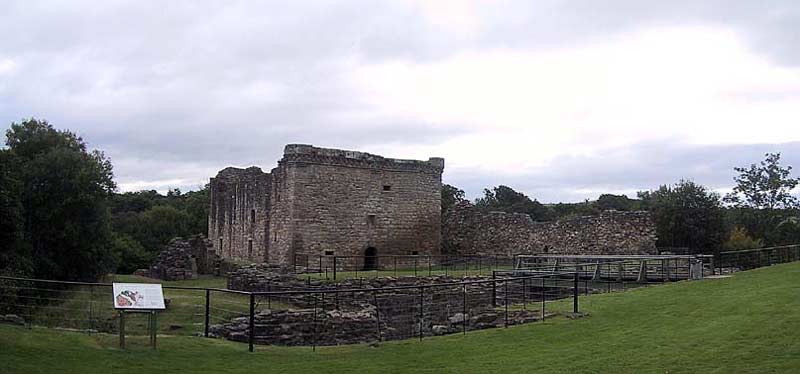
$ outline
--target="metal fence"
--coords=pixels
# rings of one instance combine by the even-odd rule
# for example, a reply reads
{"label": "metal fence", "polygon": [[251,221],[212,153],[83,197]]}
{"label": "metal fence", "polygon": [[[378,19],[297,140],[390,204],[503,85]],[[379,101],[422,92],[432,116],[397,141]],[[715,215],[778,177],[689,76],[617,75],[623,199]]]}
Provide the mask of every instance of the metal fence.
{"label": "metal fence", "polygon": [[714,256],[714,274],[723,274],[741,270],[745,270],[768,266],[781,263],[789,262],[800,261],[800,245],[797,244],[793,245],[789,245],[752,249],[720,252]]}
{"label": "metal fence", "polygon": [[[472,330],[507,326],[543,320],[554,313],[547,302],[572,297],[572,308],[565,309],[567,304],[560,304],[561,311],[578,313],[578,295],[604,291],[597,289],[581,289],[580,274],[573,272],[527,272],[523,274],[494,274],[494,278],[472,277],[459,282],[427,283],[413,277],[403,277],[408,283],[395,286],[354,288],[336,288],[266,292],[248,292],[223,289],[163,285],[167,309],[159,313],[157,330],[162,334],[220,337],[248,343],[252,352],[256,344],[311,346],[368,343],[466,332]],[[112,283],[66,282],[8,277],[0,277],[0,314],[18,316],[26,325],[68,328],[93,333],[100,332],[119,333],[120,314],[113,308]],[[148,335],[146,319],[126,314],[125,333],[134,336]]]}
{"label": "metal fence", "polygon": [[342,278],[357,278],[410,275],[418,276],[447,275],[467,276],[472,275],[490,275],[493,271],[513,268],[515,261],[515,256],[506,257],[502,256],[469,256],[447,255],[390,255],[362,256],[318,255],[294,254],[292,265],[295,273],[315,274],[319,278],[336,280]]}

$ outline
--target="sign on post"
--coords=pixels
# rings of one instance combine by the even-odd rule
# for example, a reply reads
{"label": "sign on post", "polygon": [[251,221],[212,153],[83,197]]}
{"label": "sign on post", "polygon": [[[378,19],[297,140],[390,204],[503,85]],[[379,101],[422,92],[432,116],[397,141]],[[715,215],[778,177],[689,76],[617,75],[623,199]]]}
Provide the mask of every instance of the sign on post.
{"label": "sign on post", "polygon": [[164,310],[165,306],[162,287],[161,284],[131,283],[113,283],[114,305],[115,309],[130,310]]}

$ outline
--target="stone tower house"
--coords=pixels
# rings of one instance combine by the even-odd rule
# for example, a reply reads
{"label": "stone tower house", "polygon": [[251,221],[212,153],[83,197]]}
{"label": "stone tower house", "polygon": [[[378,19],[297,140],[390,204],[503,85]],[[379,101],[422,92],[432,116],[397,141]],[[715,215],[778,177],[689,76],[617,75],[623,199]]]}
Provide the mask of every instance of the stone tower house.
{"label": "stone tower house", "polygon": [[386,255],[439,255],[441,236],[441,177],[444,166],[443,158],[431,158],[427,161],[392,159],[361,152],[321,148],[300,144],[290,144],[285,147],[284,154],[277,167],[266,173],[256,167],[241,169],[229,167],[220,171],[210,182],[209,238],[218,254],[225,258],[290,265],[297,257],[326,255],[353,256],[343,261],[359,266],[369,266],[370,257]]}

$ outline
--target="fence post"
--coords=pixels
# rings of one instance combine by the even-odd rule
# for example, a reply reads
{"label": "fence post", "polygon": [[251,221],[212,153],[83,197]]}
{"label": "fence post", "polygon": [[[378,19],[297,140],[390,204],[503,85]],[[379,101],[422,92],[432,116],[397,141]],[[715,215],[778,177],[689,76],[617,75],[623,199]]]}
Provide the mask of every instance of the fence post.
{"label": "fence post", "polygon": [[498,306],[496,304],[496,274],[494,270],[492,273],[492,280],[493,278],[492,285],[492,306],[494,307]]}
{"label": "fence post", "polygon": [[429,255],[427,256],[428,262],[428,276],[431,276],[432,274],[432,265],[431,256]]}
{"label": "fence post", "polygon": [[463,299],[462,312],[463,320],[462,318],[463,328],[463,334],[466,334],[467,326],[467,297],[466,284],[463,284]]}
{"label": "fence post", "polygon": [[419,307],[419,340],[422,341],[423,335],[423,307],[424,291],[424,287],[420,287],[419,290],[420,290]]}
{"label": "fence post", "polygon": [[120,310],[119,313],[119,335],[120,349],[125,349],[125,314],[124,310]]}
{"label": "fence post", "polygon": [[333,256],[333,280],[336,280],[337,278],[337,256]]}
{"label": "fence post", "polygon": [[415,256],[414,259],[414,275],[416,278],[417,274],[417,271],[418,257]]}
{"label": "fence post", "polygon": [[545,283],[545,279],[544,275],[541,279],[541,319],[543,323],[545,319],[545,308],[546,296]]}
{"label": "fence post", "polygon": [[254,352],[254,334],[255,336],[254,327],[255,302],[255,295],[252,293],[250,293],[249,308],[249,352]]}
{"label": "fence post", "polygon": [[209,330],[210,308],[210,289],[206,289],[205,292],[205,297],[204,330],[204,337],[208,338],[209,334]]}
{"label": "fence post", "polygon": [[504,327],[507,328],[508,326],[508,280],[504,281],[504,301],[505,317],[504,315],[505,320]]}
{"label": "fence post", "polygon": [[89,285],[90,289],[89,308],[89,315],[90,331],[95,329],[94,328],[93,307],[94,298],[94,294],[93,289],[94,291],[94,285]]}
{"label": "fence post", "polygon": [[573,288],[573,313],[578,313],[578,293],[579,295],[578,288],[578,273],[577,271],[574,275]]}
{"label": "fence post", "polygon": [[373,291],[374,302],[376,310],[376,323],[378,338],[378,342],[382,342],[381,334],[380,317],[379,306],[377,296],[377,291]]}
{"label": "fence post", "polygon": [[318,297],[316,294],[312,294],[314,298],[313,324],[312,347],[312,351],[315,351],[317,339],[317,303]]}
{"label": "fence post", "polygon": [[397,256],[395,255],[393,257],[394,275],[396,278],[397,274]]}
{"label": "fence post", "polygon": [[526,293],[526,288],[527,278],[523,278],[522,281],[522,296],[523,306],[523,310],[526,310],[527,297]]}

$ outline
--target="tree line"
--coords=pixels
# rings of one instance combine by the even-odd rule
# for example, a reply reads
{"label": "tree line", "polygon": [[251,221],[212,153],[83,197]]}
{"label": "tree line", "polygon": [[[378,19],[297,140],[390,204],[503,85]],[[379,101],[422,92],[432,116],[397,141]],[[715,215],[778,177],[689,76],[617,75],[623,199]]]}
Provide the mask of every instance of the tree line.
{"label": "tree line", "polygon": [[[767,153],[764,160],[746,167],[736,167],[735,186],[731,192],[723,196],[709,188],[690,180],[680,180],[672,184],[662,185],[657,189],[637,192],[636,198],[629,198],[625,195],[602,194],[597,200],[574,203],[543,204],[507,186],[502,185],[482,191],[484,195],[474,200],[475,207],[484,211],[498,211],[528,214],[534,221],[549,221],[573,216],[596,215],[606,210],[630,211],[643,210],[650,212],[656,227],[658,247],[686,248],[690,253],[713,253],[719,250],[731,250],[800,243],[800,204],[792,192],[800,180],[791,176],[792,166],[781,166],[779,153]],[[466,201],[464,191],[449,185],[444,185],[442,191],[443,215],[451,207],[460,201]]]}
{"label": "tree line", "polygon": [[167,241],[173,237],[207,232],[207,189],[185,193],[175,189],[164,195],[151,191],[118,193],[110,160],[101,151],[89,150],[82,138],[67,130],[58,130],[46,121],[30,119],[12,124],[6,132],[6,147],[0,150],[0,274],[66,280],[94,280],[108,272],[128,272],[148,266]]}
{"label": "tree line", "polygon": [[[208,188],[184,193],[174,188],[164,195],[155,191],[117,192],[111,161],[99,150],[90,150],[81,137],[67,130],[58,130],[46,121],[30,119],[11,124],[6,133],[6,146],[0,150],[0,274],[66,280],[94,280],[108,272],[125,273],[148,266],[171,237],[207,233]],[[539,222],[577,215],[593,215],[609,209],[624,211],[646,210],[651,212],[656,225],[659,247],[687,247],[694,251],[707,253],[723,248],[735,249],[800,242],[800,216],[797,198],[791,194],[799,180],[791,176],[791,168],[780,165],[780,154],[767,154],[765,160],[747,167],[736,168],[735,186],[732,192],[723,197],[712,190],[687,179],[649,191],[640,191],[634,199],[623,195],[603,194],[596,200],[577,203],[543,204],[503,184],[487,190],[473,203],[480,210],[525,213]],[[466,201],[464,191],[446,184],[442,187],[442,209],[444,213],[459,201]]]}

